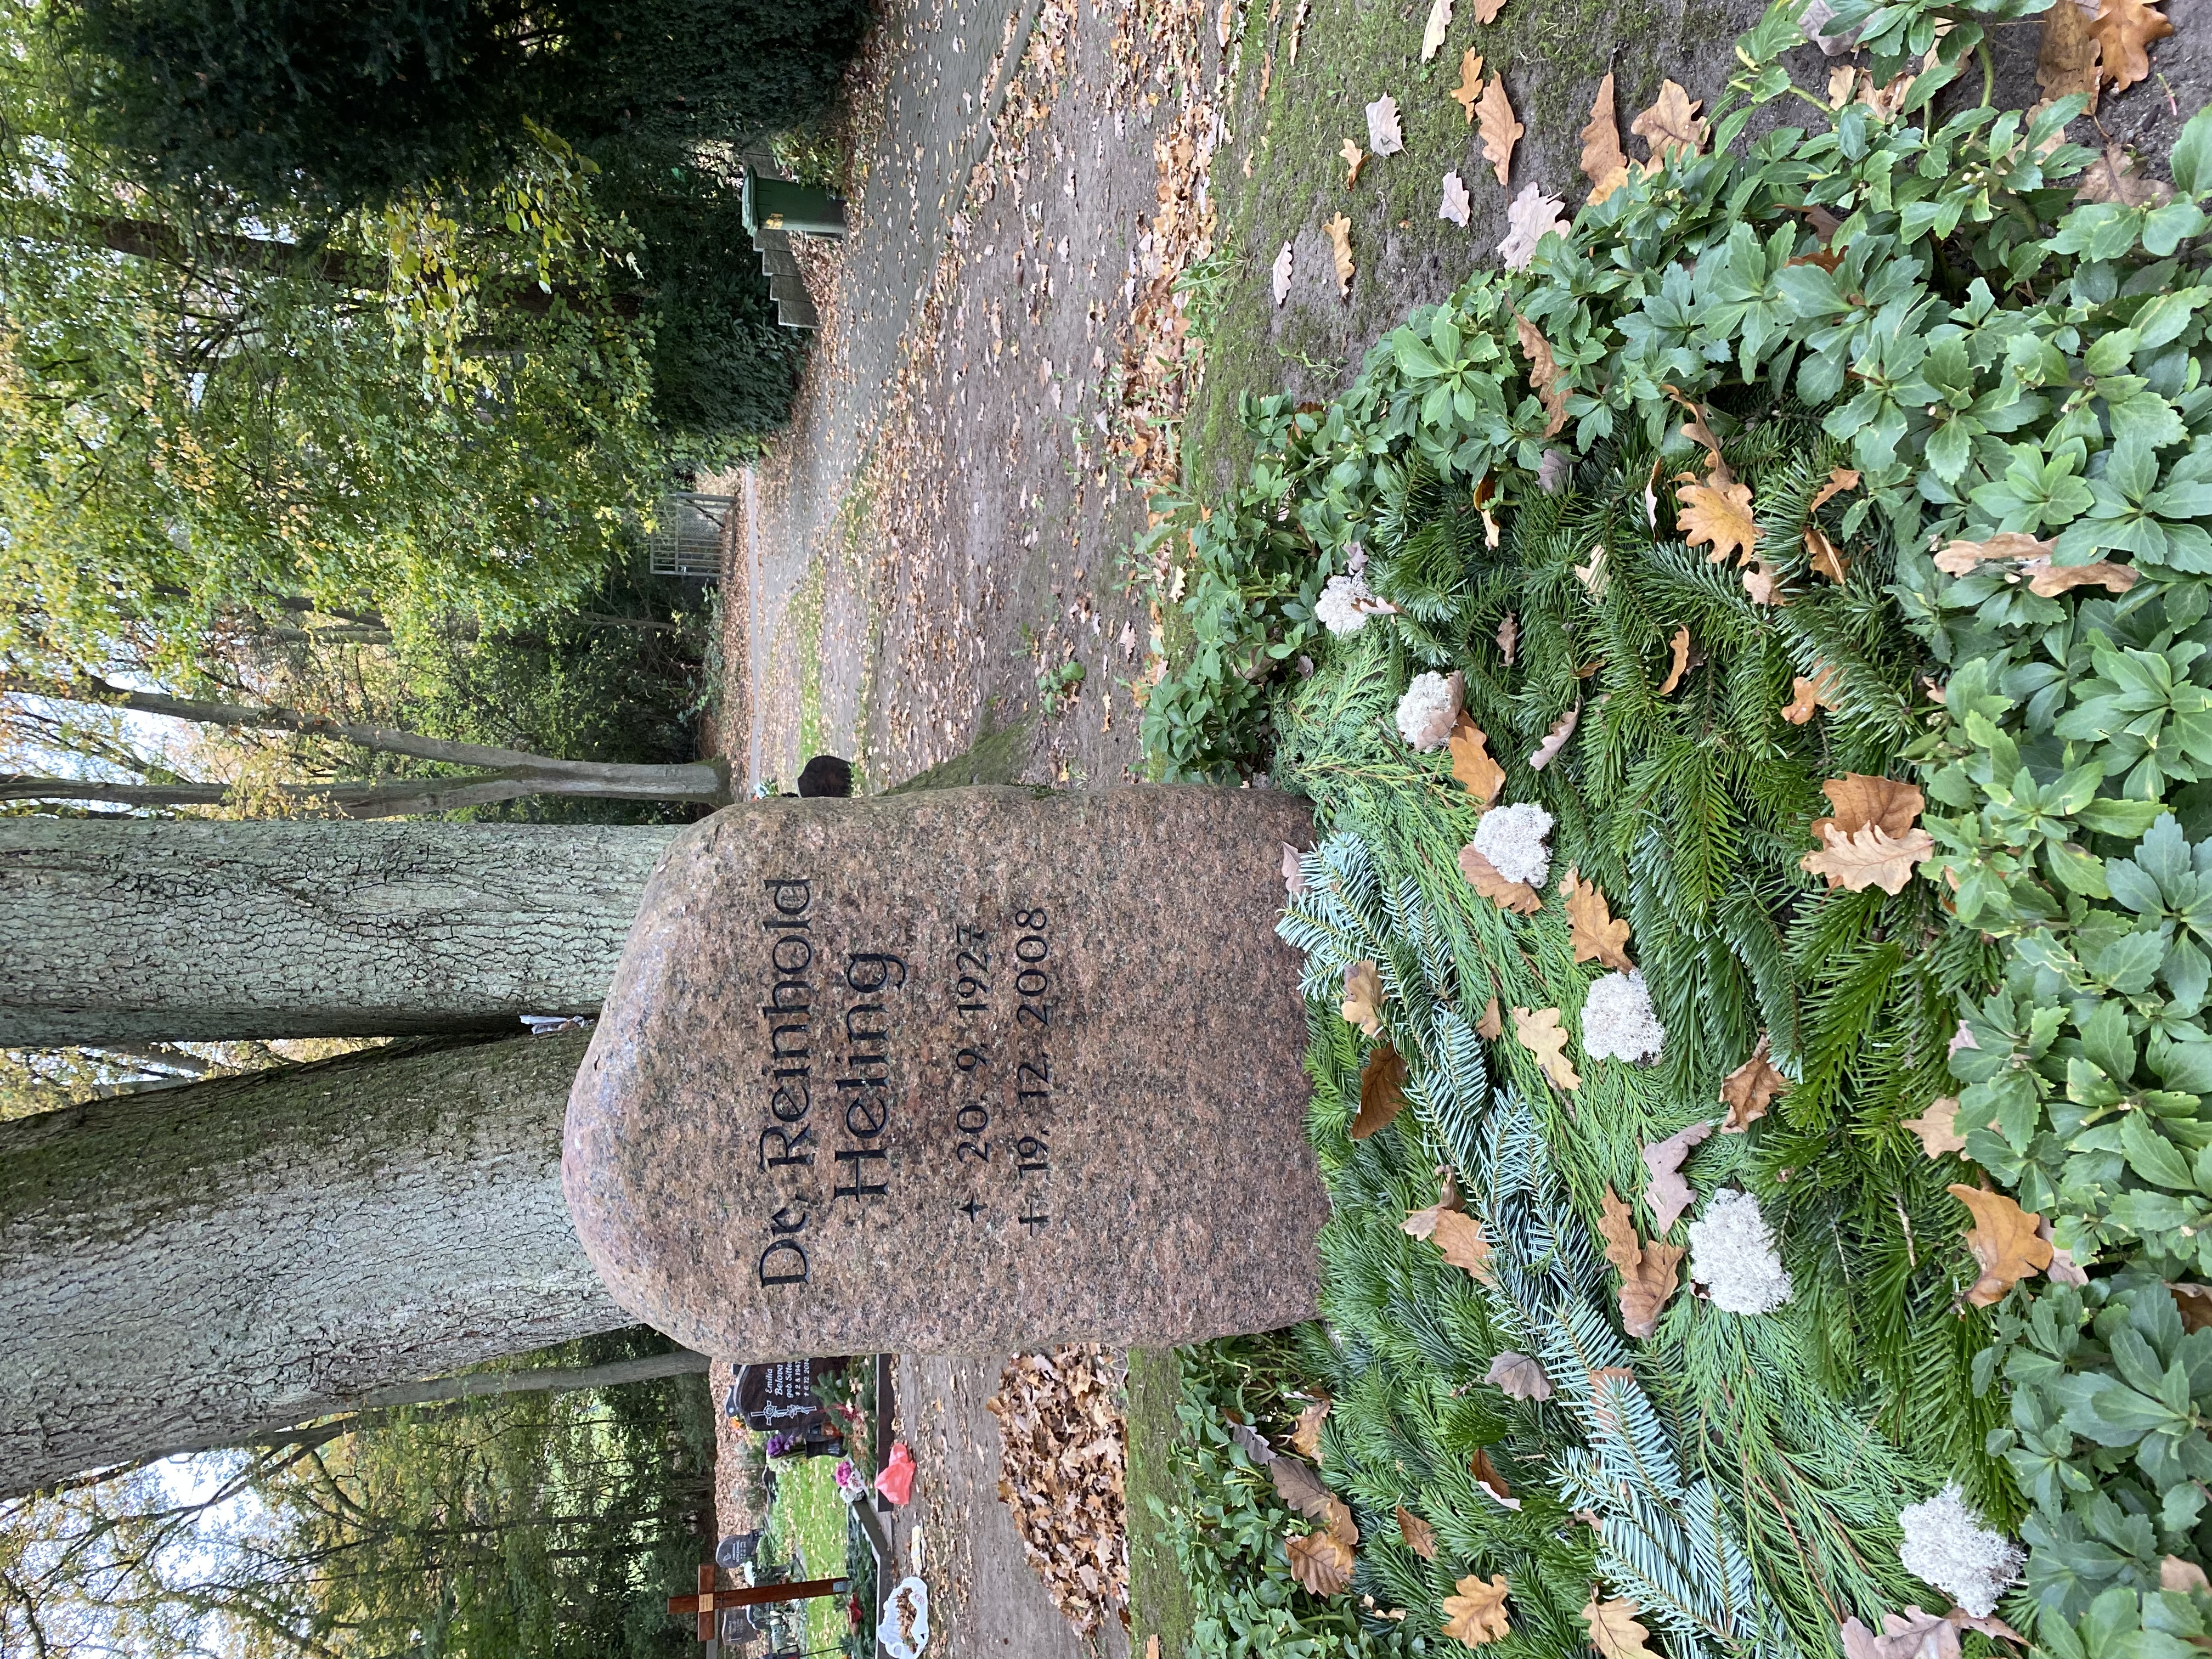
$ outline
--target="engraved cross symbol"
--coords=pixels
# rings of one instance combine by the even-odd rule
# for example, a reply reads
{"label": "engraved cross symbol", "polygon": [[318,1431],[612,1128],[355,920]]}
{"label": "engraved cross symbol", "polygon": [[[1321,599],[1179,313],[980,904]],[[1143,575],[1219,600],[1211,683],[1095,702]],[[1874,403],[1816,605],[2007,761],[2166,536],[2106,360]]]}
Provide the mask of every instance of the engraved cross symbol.
{"label": "engraved cross symbol", "polygon": [[979,1211],[982,1206],[972,1196],[964,1206],[955,1207],[964,1211],[972,1223],[975,1218]]}

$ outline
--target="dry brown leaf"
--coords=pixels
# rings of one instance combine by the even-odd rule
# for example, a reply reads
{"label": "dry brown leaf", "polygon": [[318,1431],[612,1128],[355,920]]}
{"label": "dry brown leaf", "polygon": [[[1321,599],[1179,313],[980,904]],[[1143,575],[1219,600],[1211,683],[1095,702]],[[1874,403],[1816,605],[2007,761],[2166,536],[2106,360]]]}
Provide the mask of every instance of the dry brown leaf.
{"label": "dry brown leaf", "polygon": [[1842,586],[1845,581],[1849,563],[1832,540],[1818,525],[1808,523],[1803,533],[1803,539],[1812,571]]}
{"label": "dry brown leaf", "polygon": [[2087,112],[2094,115],[2102,82],[2100,42],[2090,27],[2087,14],[2072,0],[2059,0],[2044,15],[2038,54],[2037,79],[2047,101],[2080,94],[2087,99]]}
{"label": "dry brown leaf", "polygon": [[1963,1152],[1966,1144],[1955,1127],[1955,1116],[1960,1103],[1956,1097],[1943,1097],[1933,1099],[1919,1118],[1904,1121],[1902,1126],[1919,1139],[1928,1158],[1934,1158],[1948,1154]]}
{"label": "dry brown leaf", "polygon": [[1461,849],[1457,860],[1464,876],[1480,896],[1516,915],[1531,915],[1542,908],[1542,898],[1529,884],[1505,879],[1472,842]]}
{"label": "dry brown leaf", "polygon": [[1761,557],[1742,572],[1742,581],[1747,594],[1755,604],[1777,607],[1785,606],[1789,601],[1783,591],[1784,574]]}
{"label": "dry brown leaf", "polygon": [[1788,1079],[1769,1062],[1769,1037],[1763,1032],[1752,1055],[1722,1080],[1721,1102],[1729,1109],[1721,1127],[1723,1133],[1744,1133],[1752,1122],[1764,1116],[1774,1097],[1790,1085]]}
{"label": "dry brown leaf", "polygon": [[1589,1626],[1588,1642],[1601,1659],[1658,1659],[1647,1644],[1650,1632],[1634,1618],[1642,1608],[1632,1599],[1620,1598],[1601,1601],[1595,1585],[1589,1601],[1578,1614]]}
{"label": "dry brown leaf", "polygon": [[1472,1574],[1455,1582],[1456,1595],[1444,1599],[1443,1606],[1446,1617],[1443,1632],[1472,1649],[1504,1638],[1511,1628],[1504,1605],[1510,1588],[1509,1579],[1501,1573],[1486,1581]]}
{"label": "dry brown leaf", "polygon": [[1326,222],[1323,227],[1330,240],[1336,273],[1340,286],[1340,298],[1347,297],[1356,267],[1352,255],[1350,240],[1350,222],[1345,215],[1338,214]]}
{"label": "dry brown leaf", "polygon": [[[1707,423],[1703,405],[1683,392],[1680,388],[1668,382],[1662,388],[1690,416],[1680,428],[1681,434],[1705,449],[1709,458],[1707,484],[1718,488],[1736,482],[1735,474],[1726,463],[1718,440]],[[1656,481],[1661,459],[1655,457],[1653,477]],[[1694,482],[1686,473],[1681,477]]]}
{"label": "dry brown leaf", "polygon": [[1690,631],[1686,626],[1679,627],[1671,641],[1673,660],[1668,674],[1657,690],[1657,695],[1664,696],[1671,694],[1680,684],[1687,668],[1690,655],[1691,638]]}
{"label": "dry brown leaf", "polygon": [[1433,58],[1443,42],[1452,18],[1453,0],[1434,0],[1425,27],[1420,52],[1420,60],[1425,63]]}
{"label": "dry brown leaf", "polygon": [[1553,1007],[1532,1011],[1517,1006],[1511,1011],[1516,1038],[1536,1056],[1542,1073],[1559,1088],[1569,1091],[1578,1089],[1581,1079],[1565,1054],[1569,1035],[1562,1027],[1560,1011]]}
{"label": "dry brown leaf", "polygon": [[1644,1145],[1640,1153],[1650,1176],[1644,1193],[1644,1202],[1653,1214],[1655,1237],[1663,1236],[1693,1200],[1693,1194],[1679,1170],[1689,1151],[1711,1135],[1715,1127],[1711,1121],[1692,1124],[1662,1140]]}
{"label": "dry brown leaf", "polygon": [[[1000,1370],[998,1390],[985,1403],[998,1425],[1000,1487],[1025,1555],[1055,1605],[1078,1632],[1094,1632],[1127,1597],[1124,1434],[1109,1355],[1095,1344],[1072,1344],[1013,1358]],[[1243,1448],[1262,1463],[1273,1454],[1256,1435]]]}
{"label": "dry brown leaf", "polygon": [[1476,21],[1486,26],[1494,21],[1506,0],[1476,0],[1475,9]]}
{"label": "dry brown leaf", "polygon": [[2139,572],[2130,565],[2104,561],[2077,566],[2059,567],[2040,559],[2023,561],[2022,571],[2030,574],[2029,592],[2039,597],[2051,598],[2081,586],[2100,586],[2117,594],[2130,591],[2139,579]]}
{"label": "dry brown leaf", "polygon": [[1581,130],[1581,170],[1592,185],[1587,200],[1592,204],[1601,203],[1627,180],[1629,163],[1620,143],[1618,130],[1613,73],[1609,70],[1602,80],[1591,108],[1589,122]]}
{"label": "dry brown leaf", "polygon": [[1981,562],[2000,560],[2022,560],[2047,556],[2055,550],[2055,541],[2043,540],[2021,532],[2000,532],[1984,541],[1952,540],[1935,555],[1934,562],[1940,572],[1954,576],[1966,576]]}
{"label": "dry brown leaf", "polygon": [[1475,120],[1476,106],[1481,99],[1483,58],[1470,47],[1464,51],[1462,62],[1460,85],[1450,92],[1449,96],[1462,106],[1468,125]]}
{"label": "dry brown leaf", "polygon": [[1433,1560],[1437,1552],[1434,1528],[1427,1521],[1413,1514],[1400,1504],[1395,1512],[1402,1542],[1423,1560]]}
{"label": "dry brown leaf", "polygon": [[1348,190],[1354,186],[1367,159],[1367,151],[1353,139],[1347,137],[1342,141],[1339,152],[1348,170],[1344,186]]}
{"label": "dry brown leaf", "polygon": [[1710,544],[1709,562],[1723,562],[1734,550],[1740,563],[1747,563],[1753,557],[1759,531],[1753,514],[1753,493],[1749,486],[1738,483],[1716,484],[1710,481],[1683,485],[1678,491],[1678,520],[1688,545]]}
{"label": "dry brown leaf", "polygon": [[2185,1334],[2212,1327],[2212,1287],[2191,1283],[2168,1281],[2168,1288],[2173,1295]]}
{"label": "dry brown leaf", "polygon": [[1783,720],[1793,724],[1802,725],[1810,720],[1816,708],[1825,708],[1832,712],[1839,707],[1835,696],[1838,680],[1837,670],[1826,665],[1815,665],[1819,672],[1814,678],[1797,677],[1792,681],[1793,701],[1780,711]]}
{"label": "dry brown leaf", "polygon": [[1608,1182],[1603,1194],[1599,1231],[1607,1243],[1605,1256],[1625,1277],[1633,1272],[1641,1258],[1643,1246],[1634,1224],[1632,1212]]}
{"label": "dry brown leaf", "polygon": [[1660,1314],[1678,1287],[1679,1265],[1687,1248],[1655,1241],[1646,1245],[1632,1273],[1625,1275],[1619,1297],[1624,1331],[1632,1337],[1644,1340],[1654,1334]]}
{"label": "dry brown leaf", "polygon": [[1494,1282],[1491,1248],[1479,1223],[1461,1211],[1440,1207],[1431,1237],[1446,1263],[1464,1271],[1481,1284],[1489,1285]]}
{"label": "dry brown leaf", "polygon": [[1663,81],[1658,99],[1631,124],[1631,134],[1644,138],[1650,160],[1656,163],[1672,156],[1692,157],[1700,153],[1706,134],[1706,123],[1696,115],[1701,101],[1689,99],[1684,88],[1670,79]]}
{"label": "dry brown leaf", "polygon": [[1160,1639],[1157,1633],[1148,1635],[1146,1651],[1146,1659],[1161,1659]]}
{"label": "dry brown leaf", "polygon": [[1499,1037],[1503,1030],[1503,1019],[1498,998],[1493,994],[1488,1000],[1484,1014],[1476,1023],[1476,1029],[1479,1034],[1486,1040],[1494,1041]]}
{"label": "dry brown leaf", "polygon": [[1801,869],[1826,878],[1829,887],[1859,892],[1874,885],[1893,896],[1901,891],[1916,866],[1936,852],[1934,839],[1925,830],[1915,829],[1899,838],[1875,826],[1847,835],[1832,827],[1823,832],[1826,846],[1801,858]]}
{"label": "dry brown leaf", "polygon": [[1513,1497],[1510,1488],[1485,1449],[1478,1448],[1471,1462],[1471,1473],[1477,1484],[1493,1499],[1507,1509],[1518,1511],[1522,1506],[1522,1500]]}
{"label": "dry brown leaf", "polygon": [[1475,112],[1480,124],[1480,145],[1486,159],[1492,162],[1498,184],[1507,185],[1513,149],[1526,130],[1516,118],[1501,76],[1493,76],[1484,92]]}
{"label": "dry brown leaf", "polygon": [[1510,1397],[1540,1401],[1552,1398],[1553,1388],[1540,1364],[1528,1356],[1510,1350],[1499,1352],[1486,1370],[1484,1381],[1497,1387]]}
{"label": "dry brown leaf", "polygon": [[1364,1139],[1393,1121],[1407,1104],[1403,1088],[1408,1073],[1406,1060],[1386,1042],[1371,1051],[1362,1068],[1358,1109],[1349,1128],[1350,1139]]}
{"label": "dry brown leaf", "polygon": [[1975,1306],[1989,1306],[1999,1301],[2021,1278],[2051,1266],[2054,1247],[2037,1235],[2039,1214],[2025,1212],[2010,1196],[1954,1182],[1946,1189],[1971,1210],[1977,1224],[1966,1233],[1965,1241],[1981,1268],[1981,1276],[1966,1297]]}
{"label": "dry brown leaf", "polygon": [[2184,1593],[2212,1593],[2212,1583],[2201,1565],[2172,1555],[2161,1558],[2160,1571],[2160,1587],[2162,1591]]}
{"label": "dry brown leaf", "polygon": [[1610,968],[1633,972],[1635,965],[1626,951],[1631,933],[1627,921],[1612,917],[1606,896],[1595,884],[1581,882],[1577,871],[1570,866],[1559,885],[1571,924],[1571,940],[1576,962],[1595,960]]}
{"label": "dry brown leaf", "polygon": [[1326,1522],[1336,1500],[1310,1466],[1296,1456],[1279,1454],[1267,1466],[1269,1475],[1278,1494],[1290,1509],[1307,1518]]}
{"label": "dry brown leaf", "polygon": [[2130,207],[2157,207],[2165,205],[2172,199],[2172,185],[2140,173],[2134,157],[2118,144],[2108,144],[2101,156],[2083,171],[2077,184],[2075,200],[2090,203],[2114,203]]}
{"label": "dry brown leaf", "polygon": [[2087,31],[2095,38],[2100,50],[2102,77],[2114,92],[2123,91],[2151,74],[2147,50],[2153,42],[2173,34],[2172,24],[2161,14],[2140,0],[2103,0],[2097,15],[2087,22]]}
{"label": "dry brown leaf", "polygon": [[1373,1038],[1382,1030],[1381,1010],[1386,997],[1375,963],[1364,960],[1353,963],[1346,972],[1344,997],[1340,1009],[1346,1021],[1358,1026],[1364,1034]]}
{"label": "dry brown leaf", "polygon": [[1543,437],[1554,437],[1568,419],[1566,374],[1556,362],[1550,344],[1540,330],[1516,313],[1516,321],[1518,343],[1529,364],[1528,381],[1548,414]]}
{"label": "dry brown leaf", "polygon": [[1287,1438],[1290,1445],[1305,1458],[1317,1459],[1321,1426],[1330,1413],[1333,1403],[1329,1398],[1324,1396],[1309,1403],[1304,1407],[1294,1428]]}
{"label": "dry brown leaf", "polygon": [[1509,612],[1501,623],[1495,636],[1502,654],[1504,665],[1510,666],[1514,664],[1519,631],[1516,615]]}
{"label": "dry brown leaf", "polygon": [[1814,495],[1808,505],[1808,514],[1818,509],[1823,504],[1838,495],[1856,488],[1861,481],[1861,474],[1856,471],[1838,467],[1832,470],[1828,481]]}
{"label": "dry brown leaf", "polygon": [[1294,1579],[1315,1595],[1328,1596],[1343,1592],[1351,1583],[1354,1563],[1353,1551],[1331,1532],[1309,1533],[1287,1540],[1286,1552]]}
{"label": "dry brown leaf", "polygon": [[1307,890],[1308,884],[1303,871],[1301,855],[1294,845],[1282,842],[1282,874],[1287,894],[1291,896],[1302,896]]}
{"label": "dry brown leaf", "polygon": [[1447,739],[1455,778],[1465,787],[1479,809],[1486,809],[1494,801],[1505,780],[1504,769],[1486,751],[1486,735],[1462,714]]}
{"label": "dry brown leaf", "polygon": [[1878,827],[1892,836],[1905,836],[1925,805],[1922,793],[1914,785],[1875,775],[1850,773],[1823,781],[1822,788],[1831,805],[1833,817],[1814,820],[1810,827],[1816,838],[1825,839],[1826,830],[1832,827],[1849,834],[1869,827]]}
{"label": "dry brown leaf", "polygon": [[1557,721],[1548,734],[1531,754],[1528,763],[1531,770],[1541,770],[1557,757],[1571,736],[1578,720],[1581,705],[1578,702]]}

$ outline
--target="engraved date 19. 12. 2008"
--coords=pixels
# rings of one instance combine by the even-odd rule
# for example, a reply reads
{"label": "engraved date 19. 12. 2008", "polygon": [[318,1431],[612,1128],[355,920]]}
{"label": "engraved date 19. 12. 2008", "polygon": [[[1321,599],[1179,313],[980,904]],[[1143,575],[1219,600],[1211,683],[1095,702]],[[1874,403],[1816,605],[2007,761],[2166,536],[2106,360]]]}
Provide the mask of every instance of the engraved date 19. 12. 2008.
{"label": "engraved date 19. 12. 2008", "polygon": [[[1010,1200],[1019,1224],[1034,1231],[1049,1224],[1045,1196],[1050,1162],[1052,988],[1051,937],[1046,908],[1016,908],[1012,930],[967,925],[957,927],[951,966],[955,1012],[963,1024],[963,1043],[954,1054],[950,1091],[956,1160],[983,1176],[985,1188],[1011,1181]],[[973,1223],[991,1206],[973,1194],[958,1208]],[[1011,1006],[1011,1025],[994,1026],[993,1017]],[[994,1119],[994,1108],[1012,1113],[1011,1123]]]}

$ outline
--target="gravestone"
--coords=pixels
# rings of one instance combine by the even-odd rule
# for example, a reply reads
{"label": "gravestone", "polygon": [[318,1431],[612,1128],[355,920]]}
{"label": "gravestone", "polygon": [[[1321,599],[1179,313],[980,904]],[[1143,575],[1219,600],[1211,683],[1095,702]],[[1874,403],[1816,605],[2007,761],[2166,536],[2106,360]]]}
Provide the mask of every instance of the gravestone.
{"label": "gravestone", "polygon": [[1328,1207],[1304,1131],[1305,1024],[1296,954],[1276,939],[1281,842],[1312,837],[1304,804],[1277,792],[1172,786],[1070,795],[988,787],[850,801],[779,800],[726,809],[678,838],[653,876],[569,1104],[562,1156],[565,1189],[586,1251],[617,1302],[690,1347],[750,1361],[838,1351],[1002,1354],[1064,1340],[1156,1346],[1286,1325],[1315,1311],[1316,1233]]}
{"label": "gravestone", "polygon": [[803,1437],[828,1425],[829,1414],[817,1393],[821,1385],[842,1376],[850,1361],[843,1358],[813,1358],[738,1365],[726,1413],[757,1432],[786,1431]]}

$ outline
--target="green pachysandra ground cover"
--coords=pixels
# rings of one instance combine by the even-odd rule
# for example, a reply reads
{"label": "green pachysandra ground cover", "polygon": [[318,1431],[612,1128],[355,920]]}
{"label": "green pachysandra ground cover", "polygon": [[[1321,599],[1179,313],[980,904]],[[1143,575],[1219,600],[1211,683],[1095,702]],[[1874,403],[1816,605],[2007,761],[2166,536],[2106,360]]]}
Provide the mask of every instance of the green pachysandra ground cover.
{"label": "green pachysandra ground cover", "polygon": [[[2171,1659],[2212,1648],[2205,1564],[2212,1252],[2212,388],[2205,386],[2212,113],[2184,129],[2165,192],[2079,190],[2092,155],[2063,141],[2079,99],[2030,114],[1972,103],[1984,24],[2039,7],[1856,3],[1826,27],[1859,30],[1877,76],[1914,76],[1897,114],[1806,99],[1778,62],[1802,38],[1788,0],[1749,33],[1705,154],[1676,153],[1542,240],[1523,270],[1485,270],[1378,345],[1352,390],[1323,410],[1249,402],[1261,459],[1231,499],[1184,503],[1158,533],[1189,535],[1194,655],[1146,708],[1147,748],[1170,776],[1261,769],[1314,800],[1322,842],[1295,861],[1282,933],[1305,954],[1315,1141],[1335,1206],[1323,1238],[1325,1321],[1290,1341],[1202,1351],[1185,1361],[1192,1522],[1178,1536],[1207,1653],[1776,1654],[2003,1652]],[[1282,1429],[1325,1396],[1314,1463],[1356,1538],[1350,1583],[1330,1593],[1290,1547],[1329,1513],[1279,1475]],[[1361,1097],[1385,1046],[1405,1061],[1404,1109],[1370,1132]],[[1569,920],[1565,891],[1602,893],[1627,933],[1601,954]],[[1529,888],[1478,890],[1461,849],[1482,842]],[[1753,109],[1802,98],[1806,125],[1741,141]],[[1488,830],[1472,729],[1504,769]]]}

